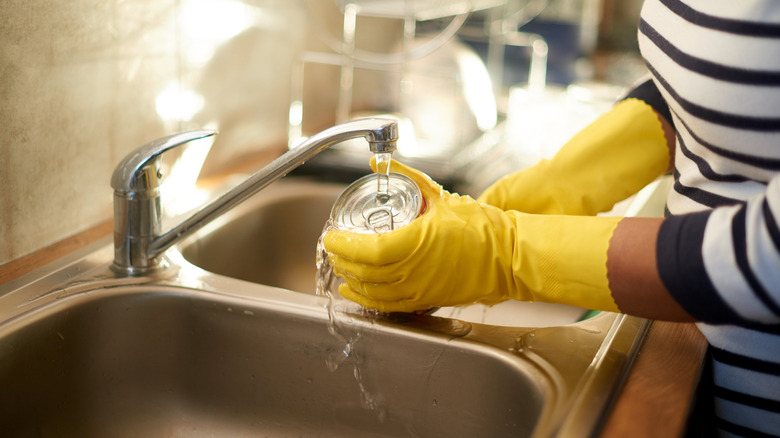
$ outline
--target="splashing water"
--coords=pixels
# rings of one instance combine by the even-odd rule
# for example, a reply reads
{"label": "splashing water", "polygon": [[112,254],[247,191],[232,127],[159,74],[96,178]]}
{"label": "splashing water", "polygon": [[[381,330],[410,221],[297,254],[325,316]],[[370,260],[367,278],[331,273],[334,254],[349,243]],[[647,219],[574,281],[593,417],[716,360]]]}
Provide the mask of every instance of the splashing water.
{"label": "splashing water", "polygon": [[[348,358],[353,357],[353,374],[358,384],[361,398],[361,405],[365,408],[376,413],[381,423],[386,420],[387,410],[381,396],[373,393],[367,389],[365,380],[360,368],[361,364],[357,357],[352,355],[358,342],[362,335],[360,329],[354,326],[352,318],[343,311],[354,304],[338,295],[338,287],[343,281],[334,274],[333,269],[329,262],[327,253],[324,248],[323,239],[326,232],[335,228],[329,219],[325,225],[317,244],[316,265],[317,270],[316,281],[316,294],[328,297],[327,309],[329,318],[328,327],[329,332],[336,338],[341,346],[339,350],[329,353],[326,359],[326,365],[330,371],[335,372]],[[370,316],[376,314],[364,309],[364,314]]]}
{"label": "splashing water", "polygon": [[331,371],[335,371],[344,360],[350,355],[352,348],[352,339],[340,330],[337,322],[338,316],[336,310],[336,303],[340,298],[337,291],[341,281],[333,272],[333,268],[330,265],[327,253],[324,248],[323,239],[325,234],[330,230],[335,228],[330,220],[328,220],[318,240],[317,246],[316,263],[317,274],[316,279],[316,295],[327,296],[328,300],[327,308],[329,317],[328,330],[333,336],[337,337],[340,342],[344,344],[342,351],[336,353],[330,354],[326,360],[326,364]]}

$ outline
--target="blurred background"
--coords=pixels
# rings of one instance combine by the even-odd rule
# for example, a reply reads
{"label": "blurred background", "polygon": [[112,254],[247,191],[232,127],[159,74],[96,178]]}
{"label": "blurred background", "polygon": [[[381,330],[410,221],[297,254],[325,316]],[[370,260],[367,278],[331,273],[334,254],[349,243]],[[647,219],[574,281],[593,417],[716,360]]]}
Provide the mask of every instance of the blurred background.
{"label": "blurred background", "polygon": [[[636,26],[641,0],[162,0],[75,0],[64,2],[37,0],[6,0],[0,3],[0,131],[0,266],[112,218],[112,198],[109,180],[114,167],[127,153],[149,141],[179,131],[208,127],[220,129],[216,140],[197,143],[165,159],[171,196],[198,202],[191,189],[197,179],[208,179],[228,171],[253,172],[303,139],[331,125],[357,117],[383,115],[401,120],[401,140],[395,157],[421,168],[452,190],[475,195],[500,176],[555,153],[566,139],[601,113],[645,73],[636,45]],[[347,182],[368,171],[366,147],[345,144],[309,162],[298,173]]]}

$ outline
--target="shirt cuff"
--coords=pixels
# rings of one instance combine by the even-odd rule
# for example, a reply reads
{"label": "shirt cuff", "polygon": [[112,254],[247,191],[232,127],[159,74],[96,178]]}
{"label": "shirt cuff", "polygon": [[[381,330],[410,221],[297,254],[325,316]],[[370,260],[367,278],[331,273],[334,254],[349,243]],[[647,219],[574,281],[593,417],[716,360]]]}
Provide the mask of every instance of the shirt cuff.
{"label": "shirt cuff", "polygon": [[665,100],[653,81],[649,79],[633,89],[625,96],[623,100],[631,98],[635,98],[643,101],[649,105],[669,123],[672,124],[672,117],[671,112]]}
{"label": "shirt cuff", "polygon": [[699,321],[716,324],[745,323],[723,300],[717,292],[707,273],[704,263],[702,252],[704,233],[711,211],[693,213],[668,217],[663,223],[659,231],[656,250],[657,265],[661,279],[670,294],[684,310]]}

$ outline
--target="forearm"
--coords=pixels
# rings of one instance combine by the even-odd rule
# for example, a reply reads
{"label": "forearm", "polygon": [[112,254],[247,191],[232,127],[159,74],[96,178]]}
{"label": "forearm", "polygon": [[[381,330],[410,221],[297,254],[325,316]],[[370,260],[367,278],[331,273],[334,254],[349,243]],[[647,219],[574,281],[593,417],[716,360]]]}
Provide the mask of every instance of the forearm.
{"label": "forearm", "polygon": [[607,255],[607,275],[612,296],[620,310],[627,314],[653,319],[673,321],[693,321],[694,319],[673,299],[664,286],[660,278],[656,262],[656,241],[663,219],[659,218],[624,218],[617,226],[611,239]]}
{"label": "forearm", "polygon": [[[652,319],[675,321],[691,321],[695,320],[671,296],[661,281],[656,260],[656,244],[659,230],[663,221],[663,218],[625,218],[617,225],[610,242],[607,260],[607,274],[611,293],[619,309],[624,313]],[[675,130],[667,118],[669,113],[654,110],[663,130],[670,156],[668,173],[673,168],[675,145]]]}
{"label": "forearm", "polygon": [[592,215],[612,209],[614,204],[632,195],[664,173],[668,172],[670,160],[669,143],[673,144],[674,135],[663,117],[647,104],[637,99],[629,99],[619,103],[568,141],[551,159],[542,161],[531,167],[505,176],[486,190],[477,200],[507,210],[514,210],[535,214],[577,215]]}
{"label": "forearm", "polygon": [[656,116],[661,123],[670,158],[667,173],[673,169],[675,146],[676,139],[675,132],[672,122],[672,113],[663,96],[652,80],[648,79],[630,91],[625,99],[633,98],[638,99],[651,106]]}

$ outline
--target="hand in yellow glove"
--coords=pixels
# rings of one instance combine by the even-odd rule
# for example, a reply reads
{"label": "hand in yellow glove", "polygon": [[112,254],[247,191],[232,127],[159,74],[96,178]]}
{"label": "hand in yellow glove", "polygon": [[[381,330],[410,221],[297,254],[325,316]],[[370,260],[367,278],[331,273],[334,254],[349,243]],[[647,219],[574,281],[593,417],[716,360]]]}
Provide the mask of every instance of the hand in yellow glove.
{"label": "hand in yellow glove", "polygon": [[532,215],[511,211],[507,212],[464,196],[448,193],[424,174],[393,161],[391,170],[407,175],[419,185],[427,204],[427,210],[409,225],[384,234],[360,234],[339,230],[329,231],[324,238],[324,244],[335,273],[346,281],[339,289],[341,295],[364,306],[386,312],[408,312],[428,309],[432,307],[470,304],[476,302],[492,304],[509,299],[566,303],[593,309],[618,311],[608,288],[606,269],[607,248],[619,218]]}
{"label": "hand in yellow glove", "polygon": [[627,99],[616,104],[612,109],[576,135],[560,149],[551,160],[544,160],[529,168],[503,177],[487,189],[477,200],[505,210],[516,210],[528,213],[547,214],[593,215],[599,212],[608,211],[618,202],[633,194],[665,172],[669,165],[669,150],[662,125],[653,109],[641,100]]}

